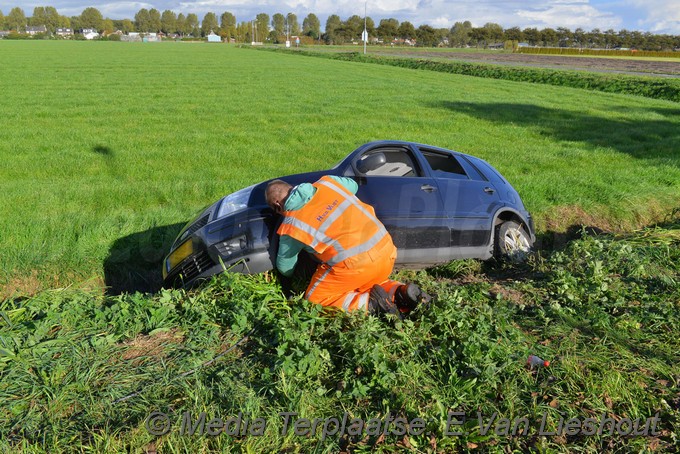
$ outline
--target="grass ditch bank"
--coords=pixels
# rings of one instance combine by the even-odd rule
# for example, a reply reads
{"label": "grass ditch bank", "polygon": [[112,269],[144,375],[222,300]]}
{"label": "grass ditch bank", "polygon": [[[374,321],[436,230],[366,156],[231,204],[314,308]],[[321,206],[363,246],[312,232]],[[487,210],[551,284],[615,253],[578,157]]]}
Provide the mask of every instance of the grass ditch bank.
{"label": "grass ditch bank", "polygon": [[[0,427],[0,450],[10,452],[113,452],[147,450],[194,452],[396,452],[407,449],[425,452],[530,450],[619,452],[624,451],[669,451],[680,448],[678,429],[680,419],[680,218],[658,226],[620,237],[584,234],[561,250],[536,254],[525,266],[459,261],[425,271],[402,273],[401,278],[414,279],[438,298],[430,310],[402,323],[354,314],[327,314],[300,298],[286,302],[278,285],[267,276],[222,275],[195,291],[166,290],[154,296],[137,293],[106,297],[76,290],[47,291],[26,299],[7,299],[0,304],[0,416],[6,423]],[[321,429],[308,435],[284,434],[282,412],[297,412],[297,418],[350,418],[386,420],[387,415],[425,421],[421,434],[370,433],[322,436]],[[570,418],[619,421],[655,419],[654,430],[638,435],[568,433],[558,431]],[[225,421],[263,419],[264,429],[231,435],[219,430],[212,435],[180,433],[184,414],[198,428],[200,413]],[[450,410],[466,414],[461,435],[446,435]],[[528,369],[525,358],[532,353],[552,362],[548,368]],[[515,433],[501,422],[527,418],[527,433]],[[199,367],[249,333],[247,340],[209,366]],[[155,426],[148,416],[166,414],[169,426]],[[139,390],[139,394],[122,402],[112,403]]]}
{"label": "grass ditch bank", "polygon": [[680,82],[656,78],[652,78],[617,75],[604,75],[579,71],[565,71],[546,69],[541,69],[460,62],[442,62],[425,59],[402,58],[365,55],[358,52],[345,52],[341,53],[319,52],[300,50],[290,50],[278,48],[261,48],[260,50],[291,53],[337,60],[395,66],[404,68],[424,70],[455,74],[520,82],[526,82],[592,90],[610,93],[616,93],[640,96],[649,98],[680,102]]}

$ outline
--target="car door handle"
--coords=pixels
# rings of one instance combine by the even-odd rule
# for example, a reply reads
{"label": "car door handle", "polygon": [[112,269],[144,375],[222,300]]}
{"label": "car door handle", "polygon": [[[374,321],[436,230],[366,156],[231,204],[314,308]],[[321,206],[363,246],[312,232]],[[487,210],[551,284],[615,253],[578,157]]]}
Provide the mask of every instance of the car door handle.
{"label": "car door handle", "polygon": [[493,194],[495,191],[496,190],[490,187],[485,187],[484,190],[485,193],[489,194]]}
{"label": "car door handle", "polygon": [[432,192],[436,191],[436,187],[433,186],[428,184],[423,184],[420,189],[425,192],[431,193]]}

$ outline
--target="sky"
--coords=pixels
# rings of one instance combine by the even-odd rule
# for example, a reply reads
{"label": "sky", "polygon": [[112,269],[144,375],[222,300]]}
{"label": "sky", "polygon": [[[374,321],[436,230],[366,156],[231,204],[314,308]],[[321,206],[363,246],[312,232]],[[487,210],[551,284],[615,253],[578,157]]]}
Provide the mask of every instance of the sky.
{"label": "sky", "polygon": [[206,12],[213,12],[219,16],[224,12],[230,12],[235,15],[238,22],[253,20],[258,13],[276,14],[296,13],[300,24],[308,13],[314,13],[321,20],[322,30],[328,15],[335,14],[344,20],[353,15],[364,16],[364,9],[377,25],[380,19],[395,18],[400,22],[408,21],[417,26],[427,24],[436,28],[450,28],[455,22],[469,20],[474,27],[480,27],[489,22],[498,23],[504,28],[519,27],[553,28],[564,27],[573,31],[579,27],[587,31],[597,28],[603,31],[610,29],[619,30],[623,29],[662,34],[680,35],[680,0],[433,0],[291,0],[108,0],[42,0],[35,2],[23,0],[0,0],[0,11],[7,15],[11,9],[18,6],[23,9],[26,16],[31,16],[35,6],[54,6],[62,16],[77,16],[87,7],[96,7],[106,19],[134,19],[134,15],[141,9],[171,10],[178,14],[196,13],[201,21]]}

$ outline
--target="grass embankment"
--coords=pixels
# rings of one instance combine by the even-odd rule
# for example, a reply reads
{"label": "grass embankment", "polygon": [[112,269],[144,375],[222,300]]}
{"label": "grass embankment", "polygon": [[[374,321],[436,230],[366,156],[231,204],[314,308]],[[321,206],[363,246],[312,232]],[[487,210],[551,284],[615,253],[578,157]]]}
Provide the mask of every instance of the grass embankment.
{"label": "grass embankment", "polygon": [[459,150],[488,159],[518,190],[546,236],[584,222],[615,230],[643,226],[676,205],[680,195],[680,117],[676,103],[544,85],[477,78],[385,66],[309,58],[216,45],[83,42],[2,42],[4,98],[0,110],[5,126],[0,133],[0,296],[31,294],[42,289],[86,282],[90,287],[108,286],[118,290],[127,281],[159,280],[160,259],[180,227],[202,207],[236,189],[279,175],[327,168],[365,141],[389,138],[412,140]]}
{"label": "grass embankment", "polygon": [[[53,290],[25,300],[5,300],[0,306],[0,419],[0,450],[7,452],[400,452],[507,451],[592,452],[674,451],[680,448],[680,336],[680,222],[677,218],[666,225],[619,238],[586,235],[562,250],[533,256],[528,265],[519,268],[465,261],[409,275],[437,297],[431,308],[404,322],[341,313],[325,314],[299,297],[289,302],[266,276],[223,275],[196,291],[164,291],[154,296],[138,294],[107,297],[75,290]],[[550,367],[531,370],[525,364],[530,353],[551,361]],[[388,415],[414,422],[411,435],[404,434],[404,423],[395,423],[382,434]],[[315,432],[301,424],[295,434],[292,423],[304,418],[324,421]],[[333,419],[348,414],[344,436],[339,436]],[[283,435],[284,412],[294,412],[287,434]],[[200,365],[226,351],[212,365]],[[447,426],[447,422],[461,421],[464,413],[467,423]]]}

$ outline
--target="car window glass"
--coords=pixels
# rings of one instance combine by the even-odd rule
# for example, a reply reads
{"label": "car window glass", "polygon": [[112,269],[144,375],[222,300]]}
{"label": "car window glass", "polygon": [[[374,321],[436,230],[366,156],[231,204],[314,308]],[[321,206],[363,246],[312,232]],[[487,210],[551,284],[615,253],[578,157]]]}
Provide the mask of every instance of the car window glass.
{"label": "car window glass", "polygon": [[435,177],[439,177],[459,179],[469,179],[464,169],[454,155],[427,150],[422,150],[422,153],[430,166]]}
{"label": "car window glass", "polygon": [[365,160],[374,155],[382,154],[385,159],[374,159],[373,162],[378,164],[372,165],[370,170],[360,174],[368,176],[416,177],[420,177],[421,173],[410,151],[403,148],[377,148],[364,153],[357,161]]}

